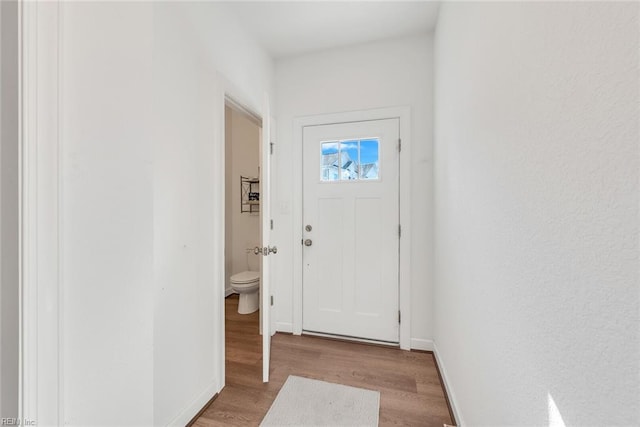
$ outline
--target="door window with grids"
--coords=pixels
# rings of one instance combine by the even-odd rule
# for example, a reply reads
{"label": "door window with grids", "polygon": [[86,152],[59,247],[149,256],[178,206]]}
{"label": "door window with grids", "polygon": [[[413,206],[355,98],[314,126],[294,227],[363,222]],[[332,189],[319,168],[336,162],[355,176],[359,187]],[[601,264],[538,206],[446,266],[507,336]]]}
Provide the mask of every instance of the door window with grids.
{"label": "door window with grids", "polygon": [[321,143],[321,172],[320,180],[324,182],[340,181],[369,180],[375,180],[379,179],[379,138],[368,138],[364,139],[335,141],[325,141]]}

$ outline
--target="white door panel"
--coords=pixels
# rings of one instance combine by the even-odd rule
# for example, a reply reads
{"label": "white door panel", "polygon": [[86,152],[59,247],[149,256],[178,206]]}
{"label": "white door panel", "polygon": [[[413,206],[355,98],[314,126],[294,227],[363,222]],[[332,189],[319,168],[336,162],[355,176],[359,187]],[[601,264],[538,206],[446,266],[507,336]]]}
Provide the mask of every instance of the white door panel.
{"label": "white door panel", "polygon": [[398,342],[399,325],[398,318],[399,204],[399,157],[398,153],[399,119],[386,119],[373,121],[304,127],[303,139],[303,225],[311,225],[311,231],[303,231],[304,239],[312,242],[303,248],[303,330],[390,342]]}
{"label": "white door panel", "polygon": [[263,118],[261,138],[260,204],[262,221],[261,225],[262,243],[262,252],[263,258],[262,262],[260,298],[261,302],[260,307],[263,352],[263,382],[269,382],[270,356],[270,347],[273,324],[271,318],[271,259],[275,252],[271,244],[271,230],[270,226],[271,212],[270,198],[271,194],[271,184],[270,180],[271,162],[270,146],[272,139],[271,118],[268,98],[265,94],[263,105]]}

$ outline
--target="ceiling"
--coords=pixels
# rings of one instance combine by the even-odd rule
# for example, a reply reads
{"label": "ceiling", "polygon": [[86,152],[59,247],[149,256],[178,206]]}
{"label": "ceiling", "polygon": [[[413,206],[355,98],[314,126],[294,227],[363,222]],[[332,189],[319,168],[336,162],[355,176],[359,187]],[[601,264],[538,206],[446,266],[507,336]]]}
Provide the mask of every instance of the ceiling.
{"label": "ceiling", "polygon": [[237,17],[239,23],[276,59],[327,49],[433,31],[436,22],[439,2],[430,1],[318,1],[295,2],[291,1],[226,2],[227,6]]}

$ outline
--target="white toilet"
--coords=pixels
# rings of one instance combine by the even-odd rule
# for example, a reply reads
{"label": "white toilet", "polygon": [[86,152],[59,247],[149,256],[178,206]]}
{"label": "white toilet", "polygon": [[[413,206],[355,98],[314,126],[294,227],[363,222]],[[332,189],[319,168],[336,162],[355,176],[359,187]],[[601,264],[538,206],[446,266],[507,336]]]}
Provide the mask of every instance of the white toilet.
{"label": "white toilet", "polygon": [[230,283],[233,290],[239,294],[238,313],[241,314],[249,314],[259,310],[259,299],[260,273],[255,271],[245,271],[231,276]]}

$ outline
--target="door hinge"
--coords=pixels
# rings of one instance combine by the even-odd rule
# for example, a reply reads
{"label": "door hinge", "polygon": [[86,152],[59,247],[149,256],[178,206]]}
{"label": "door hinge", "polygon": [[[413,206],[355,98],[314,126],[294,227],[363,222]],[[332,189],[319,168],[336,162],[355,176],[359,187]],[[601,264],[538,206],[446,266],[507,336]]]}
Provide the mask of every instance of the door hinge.
{"label": "door hinge", "polygon": [[398,141],[398,150],[400,153],[402,148],[401,145],[401,138],[399,138]]}
{"label": "door hinge", "polygon": [[274,223],[272,219],[270,221],[270,229],[273,230],[274,228]]}
{"label": "door hinge", "polygon": [[270,154],[272,155],[274,151],[274,143],[272,142],[270,142]]}
{"label": "door hinge", "polygon": [[398,228],[398,235],[400,239],[401,237],[401,226],[399,223]]}
{"label": "door hinge", "polygon": [[401,312],[402,311],[398,310],[398,323],[401,323]]}
{"label": "door hinge", "polygon": [[270,305],[273,306],[274,304],[274,299],[272,294],[270,297]]}

